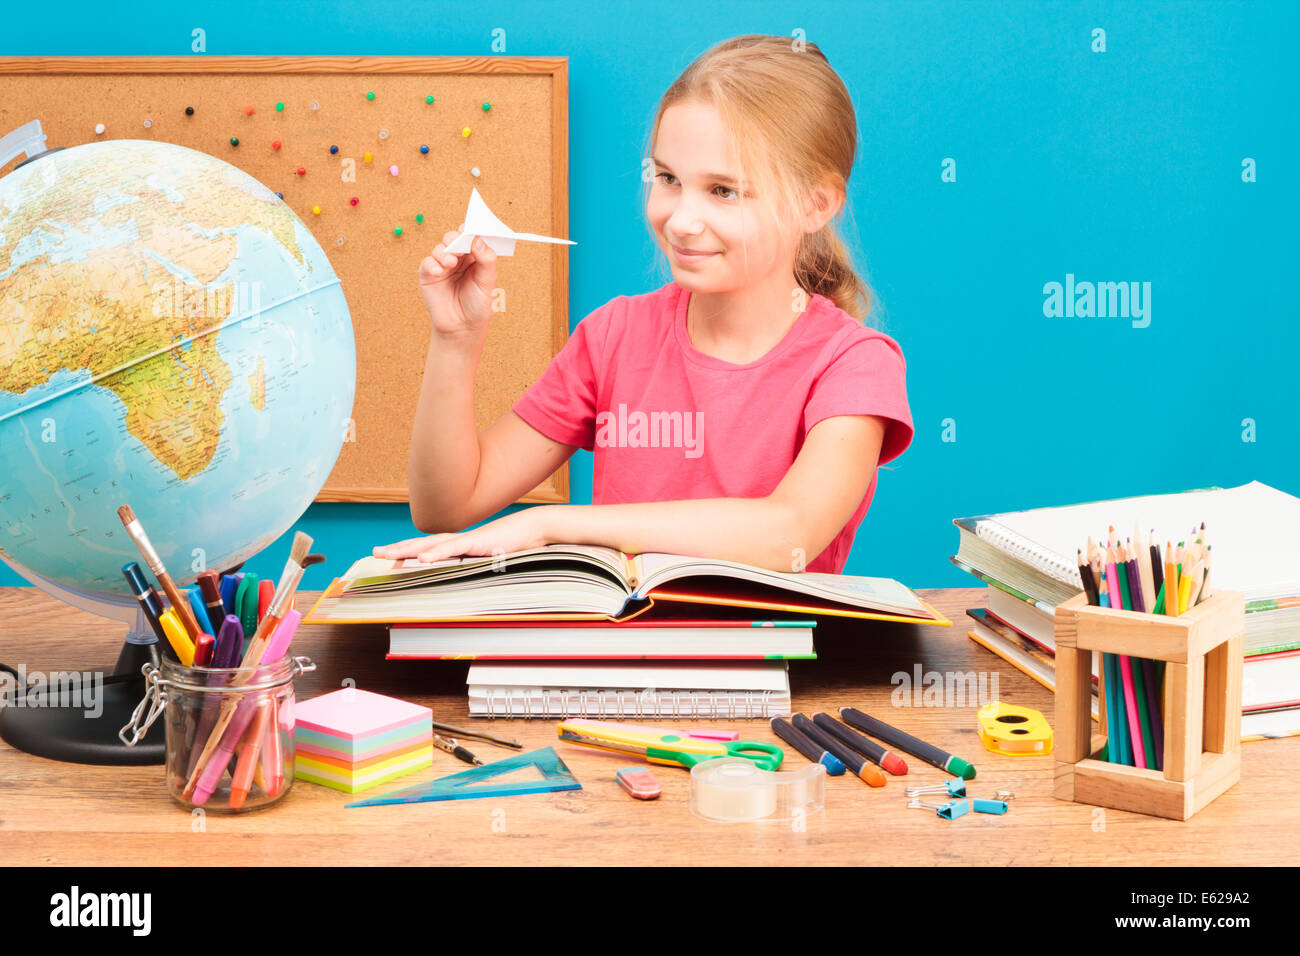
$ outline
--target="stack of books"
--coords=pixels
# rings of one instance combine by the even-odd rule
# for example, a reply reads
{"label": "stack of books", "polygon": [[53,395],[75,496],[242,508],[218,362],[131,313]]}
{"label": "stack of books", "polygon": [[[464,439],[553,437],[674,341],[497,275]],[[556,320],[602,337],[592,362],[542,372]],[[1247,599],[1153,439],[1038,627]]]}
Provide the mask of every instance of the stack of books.
{"label": "stack of books", "polygon": [[990,585],[986,606],[966,611],[974,624],[968,636],[1049,688],[1054,688],[1054,607],[1084,590],[1077,563],[1078,544],[1104,528],[1154,530],[1168,538],[1176,528],[1185,536],[1202,523],[1213,529],[1214,586],[1246,594],[1245,659],[1243,670],[1243,739],[1300,735],[1300,563],[1295,560],[1296,541],[1300,541],[1300,499],[1256,481],[1237,487],[1141,497],[956,519],[961,541],[952,563]]}
{"label": "stack of books", "polygon": [[791,713],[787,661],[815,658],[813,635],[818,615],[947,625],[951,623],[902,584],[891,579],[808,572],[783,573],[734,562],[660,553],[633,555],[602,547],[554,544],[495,557],[465,557],[429,564],[372,558],[360,559],[325,591],[303,623],[388,623],[391,659],[473,660],[467,679],[471,716],[544,717],[770,718]]}

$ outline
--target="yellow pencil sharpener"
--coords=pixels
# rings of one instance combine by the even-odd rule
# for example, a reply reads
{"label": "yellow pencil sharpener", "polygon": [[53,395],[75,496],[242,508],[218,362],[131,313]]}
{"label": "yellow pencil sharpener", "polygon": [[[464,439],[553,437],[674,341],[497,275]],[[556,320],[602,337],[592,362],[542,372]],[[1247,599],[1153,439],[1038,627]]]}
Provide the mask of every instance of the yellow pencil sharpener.
{"label": "yellow pencil sharpener", "polygon": [[995,753],[1011,756],[1051,754],[1053,744],[1053,731],[1041,712],[1021,706],[995,701],[978,710],[979,735],[986,748]]}

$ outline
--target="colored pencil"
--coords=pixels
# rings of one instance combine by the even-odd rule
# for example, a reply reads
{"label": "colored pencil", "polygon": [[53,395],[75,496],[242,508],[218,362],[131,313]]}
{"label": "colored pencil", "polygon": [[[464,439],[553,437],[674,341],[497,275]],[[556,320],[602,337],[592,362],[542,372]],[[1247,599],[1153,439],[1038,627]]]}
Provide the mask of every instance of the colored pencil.
{"label": "colored pencil", "polygon": [[1163,584],[1163,565],[1158,544],[1155,540],[1155,533],[1153,528],[1149,546],[1149,557],[1153,579],[1153,583],[1154,591],[1158,594]]}
{"label": "colored pencil", "polygon": [[1164,563],[1165,605],[1165,613],[1169,616],[1177,616],[1178,612],[1178,578],[1177,565],[1175,559],[1175,553],[1172,542],[1167,542]]}
{"label": "colored pencil", "polygon": [[1144,683],[1147,690],[1147,697],[1153,741],[1153,751],[1151,765],[1157,770],[1163,770],[1163,703],[1156,677],[1155,662],[1149,659],[1143,659],[1142,664]]}
{"label": "colored pencil", "polygon": [[1133,680],[1130,657],[1121,655],[1120,660],[1120,676],[1122,681],[1126,718],[1133,758],[1132,766],[1146,768],[1142,734]]}
{"label": "colored pencil", "polygon": [[1098,595],[1096,583],[1092,576],[1092,570],[1083,555],[1082,549],[1078,551],[1078,564],[1080,576],[1089,604],[1094,605],[1098,604]]}

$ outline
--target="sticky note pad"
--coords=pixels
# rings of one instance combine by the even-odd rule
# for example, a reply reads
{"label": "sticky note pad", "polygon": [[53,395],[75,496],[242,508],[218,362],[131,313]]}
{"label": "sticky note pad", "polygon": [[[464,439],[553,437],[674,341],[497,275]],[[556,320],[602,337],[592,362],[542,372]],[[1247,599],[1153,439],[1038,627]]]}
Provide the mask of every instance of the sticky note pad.
{"label": "sticky note pad", "polygon": [[432,764],[432,713],[429,708],[355,688],[344,688],[297,704],[294,709],[296,761],[294,774],[298,778],[353,793]]}
{"label": "sticky note pad", "polygon": [[295,704],[295,726],[349,740],[356,740],[390,732],[432,720],[432,709],[397,699],[354,688],[344,688],[318,697]]}

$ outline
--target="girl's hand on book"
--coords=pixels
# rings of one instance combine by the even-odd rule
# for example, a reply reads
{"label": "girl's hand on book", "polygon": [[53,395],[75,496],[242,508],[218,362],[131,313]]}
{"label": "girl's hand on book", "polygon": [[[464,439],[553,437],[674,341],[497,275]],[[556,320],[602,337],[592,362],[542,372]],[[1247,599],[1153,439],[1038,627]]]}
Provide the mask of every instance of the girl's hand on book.
{"label": "girl's hand on book", "polygon": [[373,557],[398,560],[415,558],[424,563],[432,563],[463,555],[472,556],[491,556],[533,549],[550,543],[541,512],[548,510],[545,505],[516,512],[468,531],[456,533],[444,533],[411,539],[373,548]]}
{"label": "girl's hand on book", "polygon": [[491,311],[492,294],[497,282],[497,255],[481,238],[475,238],[470,253],[450,254],[445,250],[461,233],[449,230],[430,255],[420,263],[419,281],[422,297],[432,320],[435,333],[446,337],[477,336],[485,330]]}

